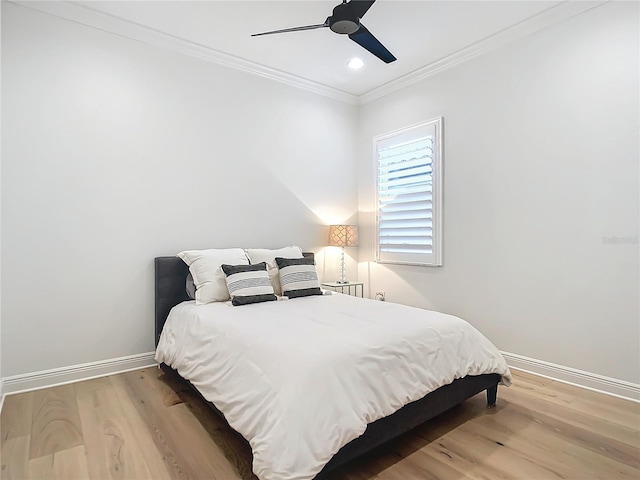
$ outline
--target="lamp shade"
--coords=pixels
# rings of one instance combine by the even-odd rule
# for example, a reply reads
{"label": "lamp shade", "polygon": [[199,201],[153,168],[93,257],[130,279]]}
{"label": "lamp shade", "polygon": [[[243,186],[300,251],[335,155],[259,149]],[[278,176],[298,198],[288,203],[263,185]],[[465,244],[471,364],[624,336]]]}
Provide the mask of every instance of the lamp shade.
{"label": "lamp shade", "polygon": [[358,227],[355,225],[331,225],[329,229],[329,246],[354,247],[358,246]]}

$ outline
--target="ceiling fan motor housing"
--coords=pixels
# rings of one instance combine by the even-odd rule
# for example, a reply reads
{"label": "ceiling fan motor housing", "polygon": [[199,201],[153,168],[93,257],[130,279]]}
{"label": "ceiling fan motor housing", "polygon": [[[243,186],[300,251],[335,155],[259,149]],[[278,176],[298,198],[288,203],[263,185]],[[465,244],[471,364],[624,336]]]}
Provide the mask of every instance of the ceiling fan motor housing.
{"label": "ceiling fan motor housing", "polygon": [[351,34],[356,32],[360,27],[359,19],[348,4],[344,3],[334,7],[332,16],[328,18],[330,29],[336,33],[341,34]]}

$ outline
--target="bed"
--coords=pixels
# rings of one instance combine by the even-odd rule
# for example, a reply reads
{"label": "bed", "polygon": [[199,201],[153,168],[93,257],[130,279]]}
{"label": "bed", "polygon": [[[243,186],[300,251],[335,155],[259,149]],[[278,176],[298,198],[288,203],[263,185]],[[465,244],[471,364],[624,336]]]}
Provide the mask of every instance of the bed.
{"label": "bed", "polygon": [[[251,445],[254,450],[254,472],[262,479],[330,478],[330,472],[352,459],[366,452],[459,404],[482,391],[486,391],[488,407],[495,405],[498,385],[501,381],[508,384],[510,374],[505,364],[494,368],[492,373],[477,373],[457,378],[398,408],[386,406],[387,414],[364,425],[362,433],[347,441],[309,470],[312,474],[302,472],[300,467],[288,467],[284,473],[261,466],[256,467],[256,453],[262,454],[262,438]],[[168,318],[180,314],[195,318],[208,310],[217,313],[223,310],[224,305],[215,305],[205,309],[191,305],[185,290],[185,281],[189,271],[187,266],[179,257],[156,257],[155,262],[155,339],[157,348]],[[313,299],[297,299],[286,302],[271,302],[272,319],[281,319],[283,309],[298,310],[304,305],[313,310],[321,309],[332,302],[346,316],[351,316],[354,308],[359,308],[365,304],[352,305],[356,301],[368,302],[365,307],[372,308],[379,302],[337,294],[329,297],[317,297]],[[187,371],[186,380],[196,386],[199,393],[208,401],[216,398],[216,386],[208,387],[199,382],[200,373],[207,368],[207,365],[198,365],[193,368],[176,367],[178,375]],[[234,410],[235,399],[231,402],[210,402],[213,409],[218,413],[222,410],[229,424],[246,437],[251,435],[244,435],[254,426],[239,421]],[[319,383],[323,385],[332,379],[319,376],[317,380],[305,382],[310,391]],[[325,400],[320,393],[312,403],[316,409],[323,407]],[[234,307],[227,312],[258,312],[257,308],[250,311],[250,307]],[[159,356],[160,360],[173,358],[170,352]],[[266,334],[257,332],[258,341],[262,338],[268,343]],[[259,417],[261,407],[255,406],[255,418]],[[171,331],[172,341],[178,328],[174,325]],[[162,364],[163,368],[175,367],[165,365],[178,362],[167,361]],[[167,350],[168,339],[163,338],[163,348]],[[254,380],[259,382],[264,375],[257,375]],[[331,435],[336,427],[332,424],[329,428]],[[233,342],[231,333],[225,342]],[[375,328],[368,328],[362,332],[375,331]],[[305,253],[305,258],[314,255]],[[323,415],[309,415],[314,418]],[[208,320],[199,323],[209,324]]]}

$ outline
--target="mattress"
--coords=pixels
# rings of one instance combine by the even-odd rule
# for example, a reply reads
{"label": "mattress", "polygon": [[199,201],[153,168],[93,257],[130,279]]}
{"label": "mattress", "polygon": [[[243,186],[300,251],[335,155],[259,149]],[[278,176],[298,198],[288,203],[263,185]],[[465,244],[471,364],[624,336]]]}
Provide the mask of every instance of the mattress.
{"label": "mattress", "polygon": [[247,439],[252,448],[254,473],[262,480],[300,480],[313,478],[340,448],[363,433],[368,423],[391,414],[405,405],[458,378],[489,373],[500,373],[504,385],[510,385],[511,376],[505,360],[494,345],[466,321],[451,315],[390,303],[334,294],[234,307],[227,302],[196,306],[194,302],[183,302],[172,309],[164,326],[156,352],[156,360],[174,368],[222,412],[230,425]]}

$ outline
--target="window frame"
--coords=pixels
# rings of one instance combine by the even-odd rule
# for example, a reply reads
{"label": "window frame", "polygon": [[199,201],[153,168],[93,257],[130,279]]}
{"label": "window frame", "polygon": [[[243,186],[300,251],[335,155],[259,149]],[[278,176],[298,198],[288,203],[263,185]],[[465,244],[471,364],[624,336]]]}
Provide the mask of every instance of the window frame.
{"label": "window frame", "polygon": [[[374,180],[375,178],[374,201],[375,227],[374,232],[375,257],[377,263],[386,264],[408,265],[434,267],[439,267],[443,265],[442,255],[443,249],[443,141],[443,126],[444,120],[442,116],[383,134],[375,136],[373,140]],[[434,144],[432,162],[432,252],[428,254],[420,253],[416,254],[380,252],[380,223],[379,166],[378,146],[380,142],[420,129],[427,129],[433,131]]]}

